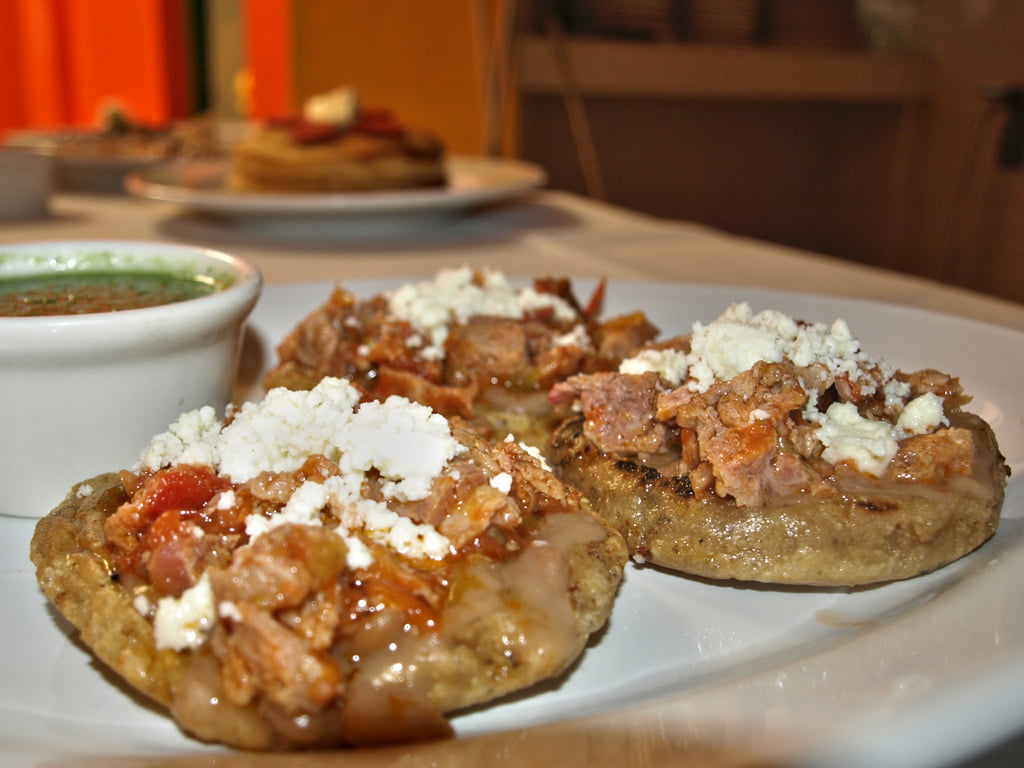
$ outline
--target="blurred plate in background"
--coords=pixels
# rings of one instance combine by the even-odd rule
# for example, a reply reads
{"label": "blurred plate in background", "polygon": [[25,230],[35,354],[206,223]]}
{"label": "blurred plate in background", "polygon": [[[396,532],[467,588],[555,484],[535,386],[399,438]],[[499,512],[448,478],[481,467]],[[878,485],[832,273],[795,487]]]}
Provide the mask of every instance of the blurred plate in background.
{"label": "blurred plate in background", "polygon": [[196,210],[236,216],[300,216],[321,215],[346,216],[455,211],[510,199],[538,188],[546,182],[546,173],[538,166],[506,159],[453,156],[448,159],[448,183],[445,187],[365,192],[312,193],[272,193],[240,192],[227,189],[224,183],[229,161],[186,161],[164,164],[130,173],[126,181],[127,191],[141,197],[180,204]]}

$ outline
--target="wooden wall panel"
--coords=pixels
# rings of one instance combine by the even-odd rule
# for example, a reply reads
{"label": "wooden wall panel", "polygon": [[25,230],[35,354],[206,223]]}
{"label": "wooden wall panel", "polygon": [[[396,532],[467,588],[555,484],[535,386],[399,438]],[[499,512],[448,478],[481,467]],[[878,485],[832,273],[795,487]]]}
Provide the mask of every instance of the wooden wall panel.
{"label": "wooden wall panel", "polygon": [[[1004,167],[995,160],[1008,115],[985,96],[991,87],[1024,88],[1024,3],[1019,0],[931,0],[916,4],[919,16],[911,56],[859,53],[876,61],[862,67],[855,52],[814,52],[855,67],[848,78],[832,65],[814,74],[793,65],[805,51],[782,54],[768,45],[752,50],[647,43],[641,57],[649,83],[636,87],[637,73],[576,60],[581,88],[611,202],[662,215],[705,222],[728,230],[915,274],[1024,303],[1024,166]],[[536,60],[523,73],[522,154],[549,166],[551,185],[585,192],[553,65],[538,69]],[[586,53],[628,50],[629,46],[602,40],[575,47]],[[913,88],[905,95],[900,63],[912,60]],[[678,67],[659,78],[650,62],[677,62]],[[702,76],[693,62],[716,65],[714,76]],[[748,65],[759,56],[774,66],[763,71]],[[890,63],[893,87],[887,92],[882,86]],[[856,99],[858,87],[867,84],[870,98]],[[828,92],[815,94],[814,81],[824,82]],[[788,103],[795,92],[804,104]],[[793,78],[777,81],[788,69]],[[623,80],[635,93],[624,94]],[[732,71],[716,59],[733,63]]]}
{"label": "wooden wall panel", "polygon": [[488,4],[465,0],[389,0],[385,2],[365,2],[361,0],[303,0],[295,5],[296,39],[302,42],[295,49],[295,96],[300,102],[310,96],[345,84],[357,88],[365,105],[393,109],[401,120],[429,128],[441,136],[451,150],[466,153],[481,152],[484,141],[484,54],[482,8]]}
{"label": "wooden wall panel", "polygon": [[933,65],[935,83],[932,102],[922,125],[921,139],[914,157],[913,198],[898,261],[893,266],[1024,303],[1024,167],[1002,167],[997,161],[997,150],[1007,115],[984,96],[989,87],[1024,87],[1024,4],[1016,0],[991,0],[983,3],[958,0],[934,0],[920,5],[920,43]]}
{"label": "wooden wall panel", "polygon": [[[898,107],[886,104],[868,105],[617,98],[587,98],[586,105],[605,190],[609,202],[664,217],[697,221],[740,234],[876,264],[884,262],[889,221],[896,203],[890,186],[900,114]],[[548,168],[552,186],[587,194],[582,170],[575,154],[564,105],[556,96],[530,95],[522,103],[521,155]]]}

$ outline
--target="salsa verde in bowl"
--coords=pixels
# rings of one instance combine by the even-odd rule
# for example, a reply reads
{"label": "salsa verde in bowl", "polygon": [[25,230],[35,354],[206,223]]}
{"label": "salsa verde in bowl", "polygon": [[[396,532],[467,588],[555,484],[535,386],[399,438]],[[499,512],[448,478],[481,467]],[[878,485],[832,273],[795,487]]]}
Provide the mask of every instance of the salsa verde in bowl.
{"label": "salsa verde in bowl", "polygon": [[0,280],[0,317],[31,317],[120,311],[166,305],[207,295],[220,289],[220,284],[214,280],[206,280],[195,277],[142,271],[104,272],[70,271],[62,274],[26,275]]}
{"label": "salsa verde in bowl", "polygon": [[223,410],[232,396],[244,323],[258,298],[263,283],[257,268],[240,258],[205,248],[150,241],[92,241],[39,242],[0,246],[0,375],[4,396],[4,439],[0,444],[0,514],[41,518],[64,497],[73,483],[110,468],[132,466],[140,436],[156,434],[181,413],[207,404]]}

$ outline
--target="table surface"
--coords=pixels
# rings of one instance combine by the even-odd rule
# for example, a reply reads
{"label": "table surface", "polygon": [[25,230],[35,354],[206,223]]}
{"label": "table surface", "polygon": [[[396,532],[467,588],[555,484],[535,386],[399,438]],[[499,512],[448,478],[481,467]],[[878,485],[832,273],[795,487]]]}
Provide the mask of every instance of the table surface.
{"label": "table surface", "polygon": [[[298,223],[268,219],[224,219],[186,210],[170,204],[123,196],[58,195],[52,200],[50,216],[40,220],[0,222],[0,244],[43,240],[126,239],[197,244],[245,257],[259,267],[268,285],[302,281],[344,281],[362,278],[425,277],[446,266],[492,267],[514,277],[545,275],[750,286],[878,301],[925,309],[1024,330],[1024,307],[934,282],[731,235],[697,224],[659,220],[561,192],[543,191],[518,200],[467,213],[367,229],[325,219]],[[1024,764],[1024,734],[1004,747],[963,763],[981,768]]]}
{"label": "table surface", "polygon": [[0,239],[7,242],[90,238],[160,240],[198,244],[246,257],[261,269],[267,284],[312,280],[428,276],[443,266],[490,266],[511,275],[563,274],[633,280],[661,280],[753,286],[878,300],[953,314],[1024,329],[1024,307],[929,281],[720,232],[698,224],[660,220],[565,193],[542,192],[514,205],[495,206],[468,216],[440,217],[436,222],[418,223],[386,233],[356,228],[349,237],[344,224],[313,220],[294,225],[262,219],[225,219],[189,212],[166,203],[121,196],[57,196],[48,219],[19,222],[0,222]]}

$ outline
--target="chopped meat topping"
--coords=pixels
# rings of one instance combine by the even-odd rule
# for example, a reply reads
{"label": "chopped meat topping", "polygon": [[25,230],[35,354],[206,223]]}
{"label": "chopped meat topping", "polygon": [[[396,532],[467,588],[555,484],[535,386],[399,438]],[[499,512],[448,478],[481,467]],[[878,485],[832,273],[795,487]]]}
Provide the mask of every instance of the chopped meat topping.
{"label": "chopped meat topping", "polygon": [[659,394],[657,374],[649,372],[639,375],[605,372],[589,375],[575,376],[554,387],[549,396],[553,403],[565,405],[579,398],[586,416],[584,431],[587,437],[604,452],[613,453],[625,450],[637,453],[655,453],[663,450],[667,428],[655,419]]}
{"label": "chopped meat topping", "polygon": [[[476,273],[472,286],[479,300],[493,290],[501,301],[455,307],[460,294],[452,297],[453,307],[444,330],[417,327],[410,318],[441,310],[415,294],[416,286],[408,285],[395,292],[403,296],[403,316],[395,315],[387,294],[360,301],[343,288],[337,288],[325,303],[300,322],[278,346],[279,362],[264,380],[267,388],[309,389],[326,376],[346,377],[377,398],[397,394],[428,405],[443,414],[472,418],[489,389],[498,388],[526,394],[541,391],[575,373],[614,370],[624,357],[655,337],[658,331],[640,312],[603,321],[598,318],[603,285],[584,309],[574,296],[567,278],[539,278],[531,288],[514,295],[505,282],[490,273]],[[508,305],[519,296],[519,314],[515,314]],[[440,347],[431,346],[434,338],[443,338]]]}
{"label": "chopped meat topping", "polygon": [[788,494],[803,485],[806,479],[790,467],[777,472],[776,465],[782,443],[793,423],[793,413],[803,405],[805,395],[792,370],[776,363],[757,362],[753,368],[726,382],[717,382],[704,393],[693,393],[689,390],[672,392],[659,403],[658,416],[664,420],[674,413],[675,424],[696,434],[701,460],[709,463],[717,481],[716,489],[720,496],[733,496],[738,504],[758,506],[771,496]]}
{"label": "chopped meat topping", "polygon": [[[402,520],[435,527],[450,543],[450,555],[440,560],[391,548],[364,529],[340,530],[348,512],[326,504],[317,517],[301,522],[287,521],[252,535],[251,518],[281,517],[308,486],[339,479],[340,466],[323,455],[312,454],[294,471],[265,471],[243,482],[233,482],[205,466],[184,464],[121,473],[128,499],[106,521],[106,538],[112,564],[121,583],[145,599],[139,605],[155,606],[164,599],[176,599],[204,582],[209,585],[217,616],[205,646],[218,663],[221,693],[232,706],[256,706],[276,723],[323,717],[323,712],[336,707],[341,721],[359,720],[377,707],[358,670],[374,675],[405,638],[441,631],[455,576],[463,565],[484,559],[498,565],[513,560],[532,546],[540,519],[549,514],[580,513],[580,495],[557,480],[531,453],[513,441],[492,445],[458,419],[451,421],[452,435],[467,449],[453,458],[422,499],[385,498],[382,479],[376,471],[366,473],[361,493],[366,503],[385,504]],[[388,705],[419,713],[409,722],[394,713],[386,716],[394,731],[373,736],[345,731],[352,742],[416,736],[430,710],[424,691],[399,680]],[[432,733],[446,724],[436,713],[427,717]],[[351,557],[360,548],[370,556]]]}
{"label": "chopped meat topping", "polygon": [[915,482],[934,482],[952,475],[966,475],[971,474],[975,449],[972,433],[965,429],[942,429],[930,434],[911,436],[902,442],[899,450],[889,465],[888,474],[893,479]]}
{"label": "chopped meat topping", "polygon": [[835,495],[837,473],[856,472],[888,481],[936,483],[970,471],[974,448],[968,430],[948,429],[949,415],[968,401],[957,379],[932,369],[906,374],[864,354],[843,321],[828,327],[797,322],[775,311],[754,315],[747,306],[733,307],[714,324],[694,327],[701,332],[699,354],[685,337],[662,344],[648,344],[620,365],[620,371],[577,374],[551,388],[548,399],[559,409],[575,405],[583,412],[583,433],[600,451],[654,463],[664,473],[687,478],[698,499],[713,494],[734,499],[739,506],[760,506],[798,494]]}

